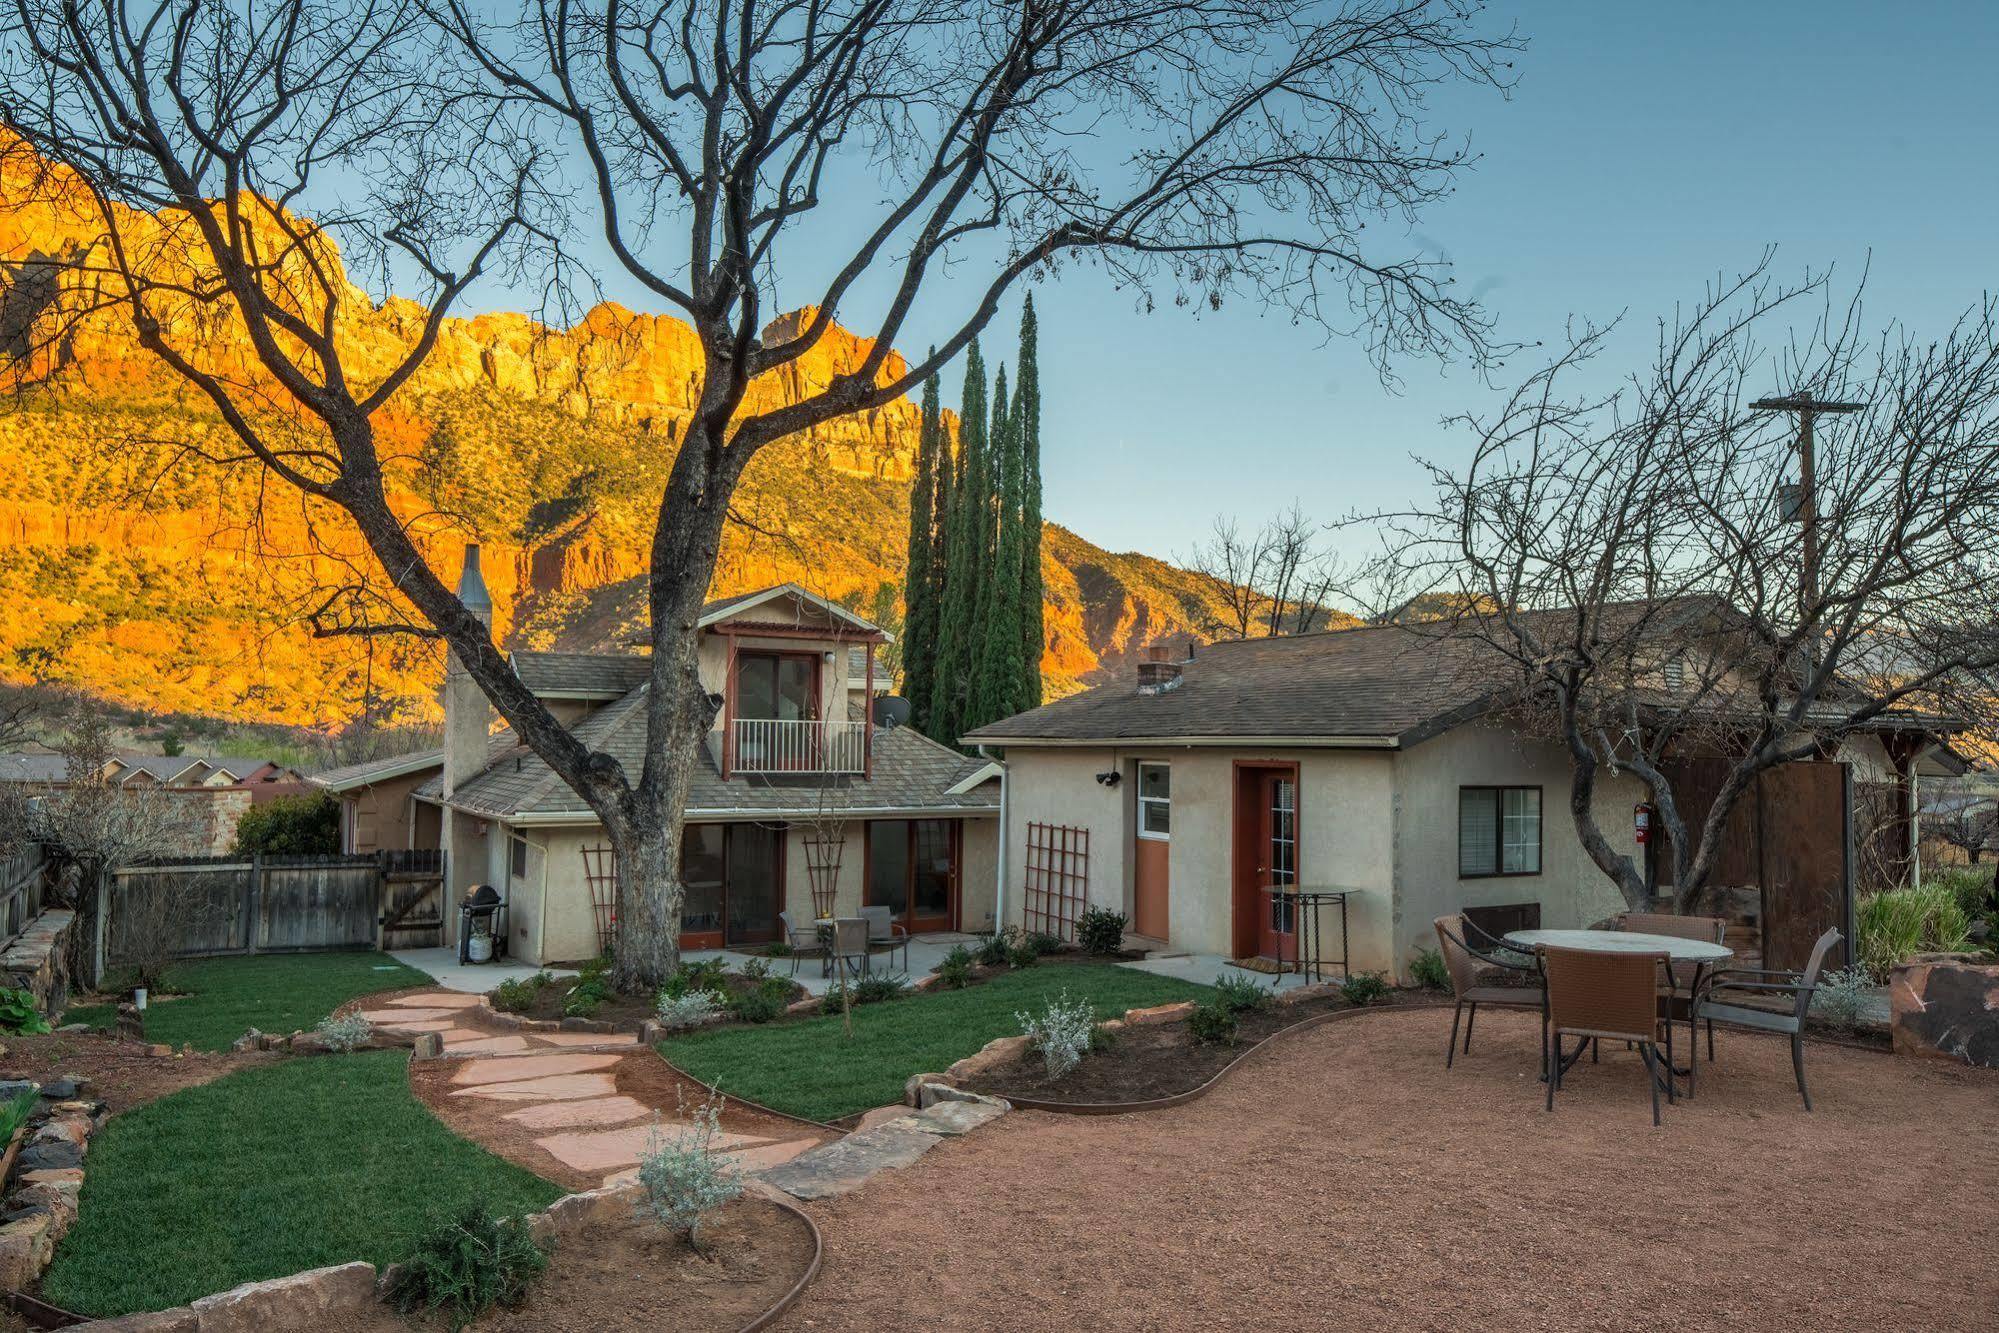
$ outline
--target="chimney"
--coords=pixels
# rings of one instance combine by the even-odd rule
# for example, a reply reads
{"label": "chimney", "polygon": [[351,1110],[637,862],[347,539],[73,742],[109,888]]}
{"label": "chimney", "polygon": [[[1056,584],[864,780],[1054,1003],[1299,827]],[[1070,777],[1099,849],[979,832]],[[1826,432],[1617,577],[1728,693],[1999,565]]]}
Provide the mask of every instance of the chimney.
{"label": "chimney", "polygon": [[[485,768],[492,714],[491,704],[454,651],[448,653],[443,702],[445,719],[444,758],[442,777],[443,794],[450,797],[458,784]],[[492,622],[492,603],[481,572],[479,545],[467,543],[458,593],[460,600],[489,629]]]}
{"label": "chimney", "polygon": [[1190,642],[1185,649],[1185,656],[1176,660],[1175,651],[1170,645],[1159,644],[1147,646],[1137,667],[1137,692],[1142,695],[1155,695],[1176,688],[1181,684],[1184,666],[1194,658],[1194,645]]}

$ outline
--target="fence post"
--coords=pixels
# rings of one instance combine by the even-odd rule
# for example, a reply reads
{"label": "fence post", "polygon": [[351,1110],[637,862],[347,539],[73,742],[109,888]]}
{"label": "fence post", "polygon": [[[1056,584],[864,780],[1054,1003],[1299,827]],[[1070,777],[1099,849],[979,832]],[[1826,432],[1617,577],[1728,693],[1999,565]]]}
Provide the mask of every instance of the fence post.
{"label": "fence post", "polygon": [[246,920],[245,929],[246,951],[251,954],[259,952],[259,939],[261,932],[261,899],[263,870],[261,852],[252,854],[248,883],[246,887]]}
{"label": "fence post", "polygon": [[111,896],[109,886],[115,877],[108,867],[100,867],[96,873],[95,894],[95,919],[93,931],[92,965],[93,973],[90,979],[90,985],[94,990],[101,982],[105,971],[108,918]]}

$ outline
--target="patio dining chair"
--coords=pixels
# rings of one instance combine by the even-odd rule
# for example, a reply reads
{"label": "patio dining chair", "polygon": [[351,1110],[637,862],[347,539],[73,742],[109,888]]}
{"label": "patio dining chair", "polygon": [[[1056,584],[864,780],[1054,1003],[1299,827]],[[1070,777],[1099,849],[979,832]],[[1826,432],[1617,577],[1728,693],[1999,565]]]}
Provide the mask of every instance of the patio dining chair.
{"label": "patio dining chair", "polygon": [[903,926],[894,922],[892,909],[886,906],[863,906],[859,911],[868,924],[868,943],[871,948],[886,946],[891,958],[898,947],[902,950],[904,973],[909,969],[909,931]]}
{"label": "patio dining chair", "polygon": [[849,975],[856,977],[867,975],[870,969],[869,929],[867,919],[858,917],[836,917],[832,924],[832,936],[829,960],[830,967],[838,971],[843,980]]}
{"label": "patio dining chair", "polygon": [[1545,1014],[1544,992],[1538,984],[1514,986],[1491,985],[1481,974],[1481,968],[1498,968],[1527,977],[1537,977],[1536,969],[1473,946],[1467,941],[1466,919],[1459,913],[1436,918],[1433,922],[1456,1002],[1445,1067],[1452,1067],[1458,1044],[1459,1021],[1469,1007],[1469,1016],[1465,1018],[1463,1050],[1468,1053],[1476,1014],[1481,1003],[1490,1007],[1534,1010]]}
{"label": "patio dining chair", "polygon": [[815,921],[802,928],[794,925],[790,912],[779,912],[782,937],[789,946],[791,959],[791,974],[796,977],[800,958],[809,954],[822,959],[822,974],[830,974],[830,952],[824,933]]}
{"label": "patio dining chair", "polygon": [[[1745,968],[1722,968],[1710,974],[1691,1002],[1695,1023],[1707,1021],[1710,1045],[1715,1019],[1789,1037],[1795,1078],[1806,1112],[1812,1110],[1803,1061],[1802,1031],[1827,954],[1842,939],[1841,931],[1832,927],[1818,938],[1802,972]],[[1747,1003],[1757,996],[1791,1000],[1790,1012],[1774,1011]]]}
{"label": "patio dining chair", "polygon": [[1554,1110],[1554,1097],[1573,1058],[1565,1059],[1561,1048],[1564,1036],[1581,1038],[1575,1057],[1594,1041],[1626,1041],[1636,1048],[1645,1066],[1651,1094],[1654,1125],[1660,1124],[1659,1091],[1663,1082],[1669,1102],[1677,1099],[1673,1079],[1672,1023],[1662,1018],[1657,1000],[1658,977],[1668,958],[1664,953],[1613,953],[1548,945],[1539,950],[1547,992],[1551,1049],[1549,1053],[1546,1110]]}
{"label": "patio dining chair", "polygon": [[[1636,912],[1627,911],[1618,915],[1619,929],[1629,932],[1649,934],[1721,944],[1725,938],[1726,920],[1720,917]],[[1703,970],[1701,963],[1673,962],[1668,969],[1672,984],[1661,989],[1660,1006],[1671,1019],[1689,1022],[1689,1058],[1696,1054],[1696,1029],[1691,1016],[1693,990],[1701,981]],[[1711,1029],[1707,1057],[1712,1062],[1714,1055]]]}

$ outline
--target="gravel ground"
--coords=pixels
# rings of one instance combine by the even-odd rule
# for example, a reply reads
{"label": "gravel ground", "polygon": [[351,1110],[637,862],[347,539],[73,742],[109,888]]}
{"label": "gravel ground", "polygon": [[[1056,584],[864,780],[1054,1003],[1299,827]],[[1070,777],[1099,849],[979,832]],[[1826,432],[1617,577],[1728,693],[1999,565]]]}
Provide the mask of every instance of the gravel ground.
{"label": "gravel ground", "polygon": [[1719,1033],[1718,1063],[1701,1066],[1699,1101],[1666,1108],[1664,1128],[1653,1129],[1638,1058],[1620,1049],[1577,1067],[1548,1115],[1536,1077],[1537,1023],[1530,1015],[1482,1013],[1472,1054],[1442,1068],[1449,1011],[1401,1011],[1326,1025],[1258,1054],[1212,1095],[1185,1108],[1133,1117],[1069,1117],[1021,1112],[814,1211],[827,1240],[827,1265],[783,1329],[965,1329],[1576,1328],[1991,1329],[1999,1280],[1989,1257],[1999,1205],[1999,1074],[1819,1045],[1807,1052],[1817,1112],[1801,1111],[1783,1043],[1747,1034]]}

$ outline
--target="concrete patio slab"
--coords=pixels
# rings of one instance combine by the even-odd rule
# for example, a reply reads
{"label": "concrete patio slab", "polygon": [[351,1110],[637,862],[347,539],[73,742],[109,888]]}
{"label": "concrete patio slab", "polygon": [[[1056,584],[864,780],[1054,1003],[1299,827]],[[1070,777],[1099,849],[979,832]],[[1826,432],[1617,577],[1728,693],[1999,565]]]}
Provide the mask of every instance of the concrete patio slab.
{"label": "concrete patio slab", "polygon": [[[1247,979],[1278,991],[1294,989],[1307,984],[1308,978],[1295,973],[1269,974],[1235,966],[1225,956],[1210,954],[1183,954],[1174,956],[1121,962],[1120,966],[1160,976],[1171,977],[1202,985],[1213,985],[1220,978]],[[1340,980],[1339,973],[1329,970],[1323,974],[1326,980]]]}
{"label": "concrete patio slab", "polygon": [[453,1010],[474,1007],[480,1003],[480,995],[433,991],[391,999],[387,1003],[392,1006]]}
{"label": "concrete patio slab", "polygon": [[545,970],[556,976],[574,976],[574,970],[540,968],[504,960],[485,964],[460,964],[454,947],[395,951],[391,954],[396,960],[428,974],[442,987],[449,991],[476,995],[489,991],[504,981],[523,979]]}
{"label": "concrete patio slab", "polygon": [[[955,946],[975,946],[980,937],[966,932],[940,932],[919,935],[910,940],[906,970],[903,951],[899,948],[892,954],[879,952],[873,956],[872,966],[878,972],[907,975],[911,983],[928,975]],[[834,987],[834,981],[821,974],[822,962],[817,956],[806,955],[798,958],[796,975],[791,972],[791,959],[767,959],[774,974],[794,980],[812,996],[822,996]],[[683,953],[683,959],[694,963],[717,957],[733,971],[739,971],[753,956],[732,950],[691,950]]]}
{"label": "concrete patio slab", "polygon": [[619,1095],[599,1099],[551,1102],[508,1112],[503,1118],[533,1130],[585,1129],[620,1124],[656,1114],[654,1109],[629,1096]]}
{"label": "concrete patio slab", "polygon": [[456,1097],[477,1096],[500,1100],[532,1102],[562,1100],[578,1100],[616,1095],[615,1077],[604,1073],[554,1074],[548,1077],[505,1083],[478,1084],[470,1087],[454,1089],[451,1095]]}
{"label": "concrete patio slab", "polygon": [[608,1068],[618,1063],[622,1056],[614,1054],[552,1053],[505,1058],[485,1058],[474,1060],[452,1078],[455,1085],[539,1080],[550,1076],[581,1073]]}

